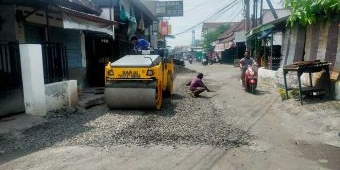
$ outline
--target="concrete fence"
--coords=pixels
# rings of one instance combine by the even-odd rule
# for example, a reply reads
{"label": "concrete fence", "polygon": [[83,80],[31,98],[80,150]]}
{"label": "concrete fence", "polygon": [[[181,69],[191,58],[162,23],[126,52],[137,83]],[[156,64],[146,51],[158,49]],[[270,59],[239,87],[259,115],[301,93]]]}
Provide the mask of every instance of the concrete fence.
{"label": "concrete fence", "polygon": [[[262,67],[258,69],[258,83],[263,85],[267,85],[278,88],[284,88],[284,86],[283,69],[281,68],[276,71],[266,69]],[[336,100],[340,100],[340,80],[335,81],[332,82],[330,87],[327,85],[323,83],[323,75],[322,77],[323,72],[319,72],[317,73],[312,73],[312,80],[313,86],[320,86],[324,88],[331,88],[331,97]],[[297,76],[297,72],[288,72],[287,76],[286,74],[288,88],[289,87],[298,88]],[[310,83],[309,78],[309,74],[304,73],[301,77],[301,81],[302,85],[309,86]]]}
{"label": "concrete fence", "polygon": [[67,80],[69,81],[65,81],[47,84],[45,86],[46,109],[48,111],[59,109],[65,106],[67,106],[76,107],[78,103],[77,82],[76,80]]}
{"label": "concrete fence", "polygon": [[55,83],[47,84],[44,83],[43,65],[42,58],[42,50],[41,45],[37,44],[21,44],[19,48],[20,48],[20,54],[22,73],[23,86],[24,96],[25,112],[28,114],[43,116],[49,111],[61,108],[67,106],[75,107],[78,103],[77,84],[77,80],[69,80]]}

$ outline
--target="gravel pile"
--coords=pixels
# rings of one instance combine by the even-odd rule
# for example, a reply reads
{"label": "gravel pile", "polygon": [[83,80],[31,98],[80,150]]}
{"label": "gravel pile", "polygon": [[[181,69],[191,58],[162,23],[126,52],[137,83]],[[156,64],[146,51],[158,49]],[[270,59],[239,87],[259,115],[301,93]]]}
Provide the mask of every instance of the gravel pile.
{"label": "gravel pile", "polygon": [[[175,147],[179,145],[206,145],[225,148],[227,149],[249,144],[253,136],[239,128],[225,123],[220,110],[215,109],[209,98],[192,98],[186,89],[184,80],[178,79],[176,83],[178,87],[175,94],[170,98],[165,99],[164,104],[161,110],[142,110],[138,111],[132,110],[110,110],[104,105],[100,105],[89,109],[85,112],[76,110],[72,110],[72,114],[66,114],[64,110],[56,116],[50,116],[47,122],[27,130],[18,138],[9,138],[0,140],[0,157],[5,156],[9,153],[17,152],[17,150],[35,150],[47,147],[82,145],[101,147],[108,147],[116,145],[139,145],[143,146],[152,145],[169,145]],[[180,67],[184,73],[189,71]]]}
{"label": "gravel pile", "polygon": [[196,71],[189,69],[184,66],[178,65],[174,65],[174,67],[175,73],[179,74],[183,73],[181,74],[185,73],[183,74],[188,73],[195,73]]}

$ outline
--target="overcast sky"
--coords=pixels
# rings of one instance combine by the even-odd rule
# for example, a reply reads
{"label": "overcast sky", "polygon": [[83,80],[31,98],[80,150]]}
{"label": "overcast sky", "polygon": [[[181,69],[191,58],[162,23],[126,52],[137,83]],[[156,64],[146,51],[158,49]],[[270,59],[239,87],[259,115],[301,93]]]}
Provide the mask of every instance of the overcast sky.
{"label": "overcast sky", "polygon": [[[169,22],[172,26],[172,34],[176,37],[175,39],[167,38],[167,45],[172,47],[182,45],[190,45],[192,40],[192,30],[195,30],[195,39],[201,39],[201,30],[203,22],[237,22],[243,20],[243,0],[183,0],[184,10],[184,17],[174,17],[168,18]],[[274,7],[279,9],[282,8],[281,1],[283,0],[271,0]],[[264,4],[263,3],[264,8],[269,9],[266,0],[263,0]],[[251,5],[254,0],[250,0]],[[222,11],[218,13],[218,11]]]}

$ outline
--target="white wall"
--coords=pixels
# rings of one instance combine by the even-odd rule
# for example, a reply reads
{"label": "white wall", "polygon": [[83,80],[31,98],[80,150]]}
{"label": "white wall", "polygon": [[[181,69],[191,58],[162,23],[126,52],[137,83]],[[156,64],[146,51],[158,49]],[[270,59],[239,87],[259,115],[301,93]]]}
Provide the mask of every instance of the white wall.
{"label": "white wall", "polygon": [[245,42],[246,40],[246,31],[237,31],[239,32],[234,32],[235,38],[235,42]]}
{"label": "white wall", "polygon": [[113,21],[114,19],[113,20],[114,16],[113,18],[114,13],[114,9],[112,8],[101,8],[102,10],[102,14],[101,12],[100,17],[104,19]]}
{"label": "white wall", "polygon": [[273,39],[273,45],[282,45],[283,44],[282,39],[282,32],[276,32],[275,34],[274,32]]}
{"label": "white wall", "polygon": [[78,103],[77,85],[77,81],[75,80],[68,80],[70,81],[65,81],[47,84],[45,86],[46,110],[49,111],[56,110],[61,108],[65,106],[76,107]]}
{"label": "white wall", "polygon": [[77,82],[76,80],[71,80],[53,83],[48,84],[44,84],[43,64],[42,59],[42,52],[41,45],[37,44],[21,44],[20,47],[21,64],[24,96],[25,110],[27,114],[42,116],[46,115],[48,111],[59,109],[66,106],[76,107],[78,103]]}
{"label": "white wall", "polygon": [[335,100],[339,100],[340,102],[340,81],[337,81],[335,84]]}
{"label": "white wall", "polygon": [[[114,21],[114,8],[102,8],[102,12],[100,16],[100,17],[105,19],[107,20]],[[113,25],[112,30],[113,33],[112,38],[115,39],[115,30]]]}
{"label": "white wall", "polygon": [[39,115],[41,116],[46,115],[45,90],[43,70],[42,53],[41,45],[35,44],[22,44],[18,47],[20,48],[21,66],[22,71],[23,89],[24,93],[25,113],[33,115]]}
{"label": "white wall", "polygon": [[276,81],[275,83],[276,77],[276,75],[277,71],[270,70],[263,68],[265,67],[260,67],[258,70],[258,83],[263,85],[267,85],[271,86],[276,87]]}
{"label": "white wall", "polygon": [[[284,86],[283,69],[281,68],[276,71],[266,69],[262,67],[258,69],[258,83],[262,85],[266,85],[274,87],[279,87],[284,88]],[[289,87],[298,88],[297,76],[296,72],[290,72],[286,75],[287,85]],[[335,92],[331,91],[331,98],[333,98],[336,100],[340,101],[340,81],[338,81],[334,84],[334,91]],[[309,74],[304,73],[301,77],[301,84],[307,86],[309,86]],[[312,74],[313,86],[315,86],[318,77],[319,78],[320,77],[320,73],[314,73]],[[333,87],[332,83],[331,87],[327,87],[329,88]],[[328,93],[326,90],[326,94]],[[328,88],[324,89],[327,90],[327,89]]]}

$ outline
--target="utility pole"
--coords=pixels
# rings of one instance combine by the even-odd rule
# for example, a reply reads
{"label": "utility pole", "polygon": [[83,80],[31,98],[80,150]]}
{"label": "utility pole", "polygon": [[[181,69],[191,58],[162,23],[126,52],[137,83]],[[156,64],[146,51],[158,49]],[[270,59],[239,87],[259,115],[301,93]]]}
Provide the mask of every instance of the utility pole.
{"label": "utility pole", "polygon": [[[250,11],[249,13],[250,0],[244,0],[244,4],[245,12],[244,10],[245,14],[245,27],[247,34],[250,30],[250,20],[249,15]],[[246,48],[248,51],[249,47],[249,43],[246,39]]]}
{"label": "utility pole", "polygon": [[250,3],[249,5],[250,0],[244,0],[245,9],[244,13],[245,11],[245,26],[246,32],[249,32],[250,30],[250,22],[249,13],[250,15],[249,9]]}
{"label": "utility pole", "polygon": [[192,40],[191,44],[194,48],[195,44],[195,30],[192,30]]}
{"label": "utility pole", "polygon": [[260,5],[260,24],[261,26],[263,22],[262,21],[263,16],[262,18],[263,10],[263,0],[261,0]]}
{"label": "utility pole", "polygon": [[276,19],[278,19],[278,16],[274,8],[273,7],[273,6],[270,0],[266,0],[274,17]]}
{"label": "utility pole", "polygon": [[253,20],[252,27],[255,28],[258,24],[258,0],[252,0],[254,1],[253,3],[253,7],[252,22]]}

